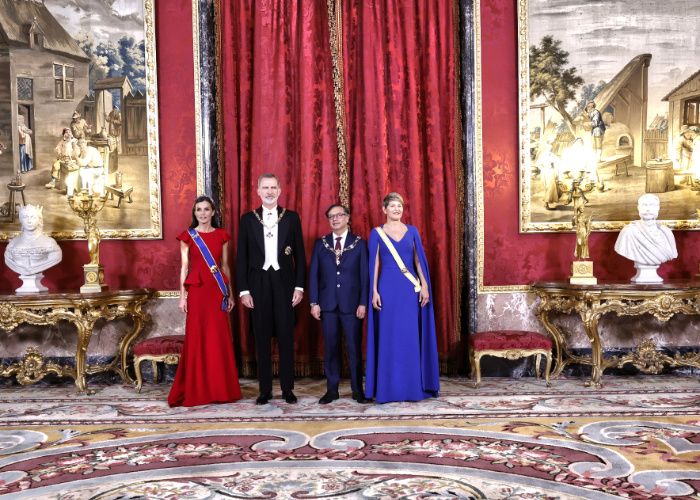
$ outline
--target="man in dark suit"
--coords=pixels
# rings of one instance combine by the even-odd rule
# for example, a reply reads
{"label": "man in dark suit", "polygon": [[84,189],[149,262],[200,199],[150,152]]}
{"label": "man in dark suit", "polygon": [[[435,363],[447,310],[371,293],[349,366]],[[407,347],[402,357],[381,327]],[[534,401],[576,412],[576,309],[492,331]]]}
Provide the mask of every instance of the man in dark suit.
{"label": "man in dark suit", "polygon": [[255,340],[259,390],[258,404],[267,404],[272,397],[272,375],[271,338],[277,336],[279,355],[279,375],[283,398],[290,404],[296,403],[297,399],[293,392],[294,384],[294,351],[293,334],[295,322],[294,307],[299,304],[303,296],[306,265],[300,218],[296,212],[278,206],[277,202],[281,192],[281,188],[278,177],[272,173],[259,176],[257,193],[262,201],[262,206],[241,216],[239,229],[236,268],[236,277],[241,303],[251,310],[252,329]]}
{"label": "man in dark suit", "polygon": [[327,404],[339,398],[338,390],[342,360],[340,351],[341,332],[345,332],[345,343],[350,367],[352,396],[358,403],[365,403],[363,384],[362,341],[362,321],[366,314],[369,276],[368,269],[368,253],[365,241],[350,232],[348,226],[350,213],[347,207],[335,203],[325,212],[333,232],[316,241],[313,252],[310,269],[309,290],[312,317],[321,321],[324,338],[324,369],[327,380],[327,391],[319,400],[319,404]]}

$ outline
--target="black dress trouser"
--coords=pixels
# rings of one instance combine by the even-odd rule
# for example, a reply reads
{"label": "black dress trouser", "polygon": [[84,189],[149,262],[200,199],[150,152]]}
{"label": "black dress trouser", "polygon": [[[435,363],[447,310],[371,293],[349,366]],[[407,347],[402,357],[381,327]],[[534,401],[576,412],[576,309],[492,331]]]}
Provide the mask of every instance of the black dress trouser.
{"label": "black dress trouser", "polygon": [[271,347],[272,337],[277,337],[279,357],[279,370],[280,384],[282,391],[291,391],[294,387],[294,346],[293,337],[295,321],[295,316],[292,300],[294,289],[290,279],[285,279],[282,271],[275,271],[271,266],[267,271],[261,270],[255,271],[251,277],[250,290],[254,303],[254,307],[251,312],[252,326],[256,347],[257,370],[260,394],[267,394],[272,392],[272,352]]}

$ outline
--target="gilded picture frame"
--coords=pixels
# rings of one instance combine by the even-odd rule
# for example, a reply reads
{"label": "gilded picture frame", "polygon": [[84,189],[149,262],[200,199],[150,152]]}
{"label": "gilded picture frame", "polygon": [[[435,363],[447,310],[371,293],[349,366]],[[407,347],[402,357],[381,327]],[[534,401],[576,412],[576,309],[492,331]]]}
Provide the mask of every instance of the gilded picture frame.
{"label": "gilded picture frame", "polygon": [[19,209],[23,203],[43,206],[44,230],[57,239],[84,239],[83,221],[71,210],[67,200],[71,190],[75,196],[82,189],[105,195],[107,200],[97,219],[102,239],[162,239],[155,17],[155,0],[130,0],[117,2],[95,0],[0,0],[0,119],[0,241],[7,241],[19,231]]}
{"label": "gilded picture frame", "polygon": [[676,230],[695,230],[700,228],[700,65],[700,47],[690,42],[700,21],[700,4],[689,0],[640,3],[634,0],[518,0],[519,108],[520,140],[520,232],[549,232],[572,231],[573,206],[582,201],[593,216],[593,231],[616,231],[630,221],[637,219],[637,198],[645,193],[655,193],[661,200],[660,220]]}

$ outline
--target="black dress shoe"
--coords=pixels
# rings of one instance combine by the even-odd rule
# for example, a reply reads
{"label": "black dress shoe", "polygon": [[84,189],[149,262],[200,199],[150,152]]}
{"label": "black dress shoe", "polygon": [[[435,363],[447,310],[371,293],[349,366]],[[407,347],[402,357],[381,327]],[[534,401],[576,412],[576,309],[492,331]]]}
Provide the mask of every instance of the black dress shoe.
{"label": "black dress shoe", "polygon": [[352,394],[352,399],[361,404],[371,403],[371,399],[369,399],[365,398],[364,394],[356,392]]}
{"label": "black dress shoe", "polygon": [[297,403],[297,398],[291,390],[289,391],[283,391],[282,397],[287,402],[285,403],[292,404]]}
{"label": "black dress shoe", "polygon": [[261,394],[257,397],[256,402],[257,405],[263,405],[268,403],[272,398],[272,394],[271,393],[267,393],[265,394]]}
{"label": "black dress shoe", "polygon": [[323,404],[322,405],[331,403],[332,401],[337,400],[339,399],[339,395],[336,391],[336,393],[326,392],[319,400],[319,404]]}

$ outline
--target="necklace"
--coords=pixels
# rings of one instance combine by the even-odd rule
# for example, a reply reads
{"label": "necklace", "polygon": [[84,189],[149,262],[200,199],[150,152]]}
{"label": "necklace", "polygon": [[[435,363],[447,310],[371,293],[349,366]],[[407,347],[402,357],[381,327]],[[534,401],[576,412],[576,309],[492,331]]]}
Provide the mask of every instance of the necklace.
{"label": "necklace", "polygon": [[356,235],[354,241],[350,245],[346,245],[342,250],[336,250],[330,246],[327,242],[325,238],[322,238],[323,245],[326,249],[334,254],[336,258],[336,265],[339,265],[342,254],[353,249],[357,245],[361,239],[361,237]]}
{"label": "necklace", "polygon": [[271,238],[275,235],[272,232],[272,230],[281,220],[286,212],[286,208],[283,208],[277,219],[274,222],[270,223],[265,222],[255,210],[253,212],[258,220],[267,230],[265,234],[266,238]]}

